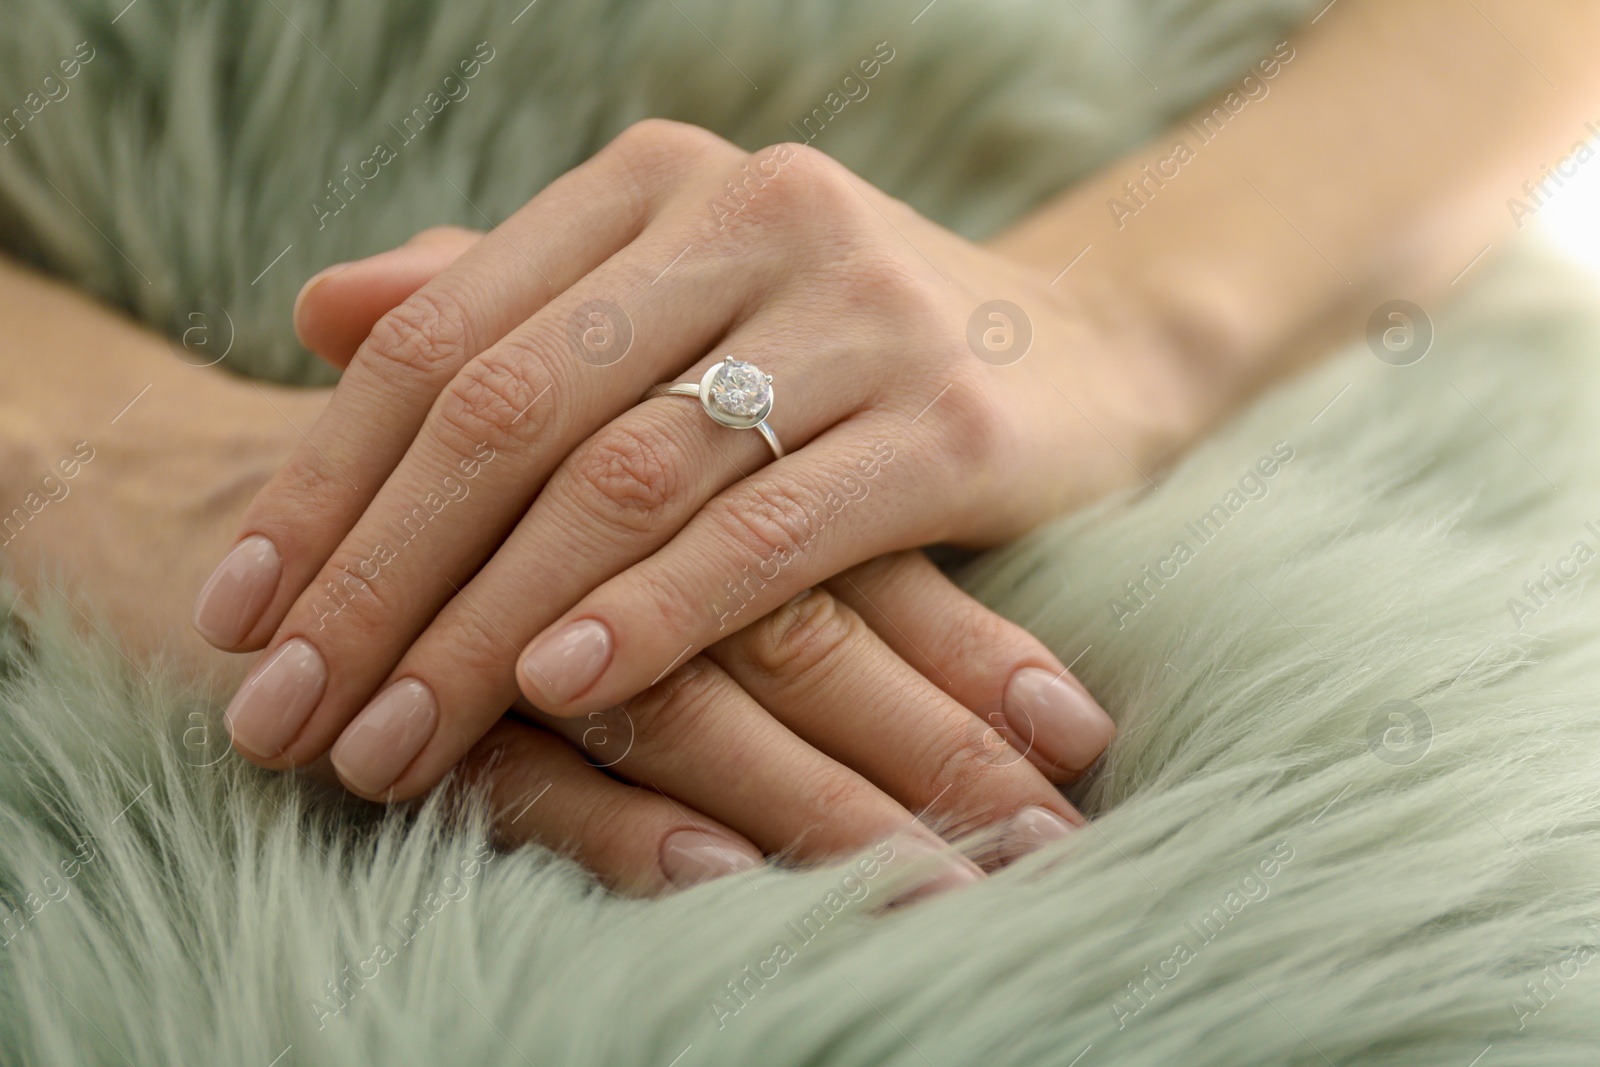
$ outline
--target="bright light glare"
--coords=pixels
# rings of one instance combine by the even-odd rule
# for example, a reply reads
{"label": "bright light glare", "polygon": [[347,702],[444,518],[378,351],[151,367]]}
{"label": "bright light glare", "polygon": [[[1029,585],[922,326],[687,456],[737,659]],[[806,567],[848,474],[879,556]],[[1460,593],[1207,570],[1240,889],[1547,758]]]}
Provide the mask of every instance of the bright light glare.
{"label": "bright light glare", "polygon": [[1568,255],[1600,276],[1600,141],[1590,143],[1596,155],[1577,166],[1577,173],[1572,177],[1563,179],[1559,190],[1551,183],[1552,194],[1528,225],[1540,228],[1547,237]]}

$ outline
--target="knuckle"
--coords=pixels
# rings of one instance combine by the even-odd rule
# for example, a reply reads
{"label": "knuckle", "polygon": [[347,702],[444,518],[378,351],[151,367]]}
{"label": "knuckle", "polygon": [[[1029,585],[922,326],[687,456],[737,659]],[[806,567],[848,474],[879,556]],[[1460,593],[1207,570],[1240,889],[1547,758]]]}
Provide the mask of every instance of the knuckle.
{"label": "knuckle", "polygon": [[705,146],[727,144],[724,140],[707,129],[688,123],[661,117],[648,117],[630,124],[613,140],[612,145],[621,151],[640,152],[682,151]]}
{"label": "knuckle", "polygon": [[652,573],[641,576],[642,603],[649,604],[662,632],[678,635],[688,642],[706,626],[703,591],[695,588],[688,577],[669,574]]}
{"label": "knuckle", "polygon": [[866,811],[875,808],[880,801],[876,788],[858,775],[829,765],[818,771],[812,781],[805,783],[810,787],[801,791],[802,796],[810,797],[815,807],[813,818],[817,821],[836,822],[842,813]]}
{"label": "knuckle", "polygon": [[960,813],[956,817],[962,824],[987,822],[991,814],[1020,806],[1006,784],[1006,768],[996,765],[992,747],[985,741],[986,733],[982,728],[957,728],[940,732],[926,758],[919,762],[925,770],[913,778],[913,788],[921,791],[922,803],[948,792],[954,799],[952,809]]}
{"label": "knuckle", "polygon": [[508,450],[536,439],[544,427],[543,413],[554,409],[552,404],[540,403],[540,398],[554,385],[548,372],[537,358],[511,352],[490,351],[467,363],[441,394],[435,414],[437,428],[455,450],[465,454],[485,443],[494,450]]}
{"label": "knuckle", "polygon": [[703,127],[664,118],[652,117],[635,122],[615,137],[603,152],[608,160],[619,164],[628,172],[638,177],[641,187],[649,184],[646,177],[668,171],[679,171],[698,161],[738,151],[731,143]]}
{"label": "knuckle", "polygon": [[791,479],[773,473],[750,484],[736,495],[722,498],[712,512],[712,517],[731,544],[765,562],[788,553],[802,542],[795,531],[808,531],[813,516],[805,501],[802,487]]}
{"label": "knuckle", "polygon": [[630,840],[637,831],[640,814],[638,794],[628,790],[618,790],[596,795],[588,800],[571,835],[557,840],[545,839],[548,844],[560,851],[575,855],[587,865],[603,868],[615,867],[626,854],[626,850],[618,848],[618,843]]}
{"label": "knuckle", "polygon": [[660,427],[642,419],[621,421],[598,433],[568,461],[577,497],[589,516],[638,535],[660,529],[661,519],[677,499],[682,477],[679,445]]}
{"label": "knuckle", "polygon": [[966,610],[957,610],[940,622],[939,655],[946,671],[954,676],[978,679],[991,678],[1004,679],[1025,653],[1012,624],[974,601],[965,604]]}
{"label": "knuckle", "polygon": [[[1007,419],[1005,409],[986,378],[959,364],[947,379],[949,387],[931,381],[926,391],[930,396],[944,390],[928,414],[921,442],[950,469],[966,472],[995,469],[994,465],[1003,462]],[[967,362],[977,363],[968,355]]]}
{"label": "knuckle", "polygon": [[471,339],[467,312],[458,302],[423,288],[380,318],[356,358],[379,362],[379,371],[401,371],[429,378],[448,372],[455,360],[469,349]]}
{"label": "knuckle", "polygon": [[703,590],[681,569],[664,564],[656,557],[650,557],[630,570],[626,579],[629,584],[628,601],[633,607],[633,616],[654,632],[679,636],[680,640],[687,642],[706,627]]}
{"label": "knuckle", "polygon": [[865,635],[864,624],[858,615],[822,590],[812,590],[792,600],[760,622],[749,639],[748,653],[753,663],[764,672],[780,678],[791,679],[818,669]]}
{"label": "knuckle", "polygon": [[273,475],[245,512],[244,521],[248,528],[266,535],[284,556],[314,550],[315,538],[309,532],[342,528],[349,521],[350,491],[340,469],[319,451],[302,447],[293,460]]}
{"label": "knuckle", "polygon": [[881,590],[893,590],[898,579],[905,573],[915,577],[915,571],[924,560],[920,549],[910,549],[883,554],[853,567],[830,582],[830,587],[841,592],[852,587],[854,592],[868,597]]}
{"label": "knuckle", "polygon": [[784,171],[794,179],[788,186],[800,193],[821,202],[852,195],[850,187],[848,170],[829,155],[807,144],[796,142],[785,142],[772,148],[784,161]]}
{"label": "knuckle", "polygon": [[635,722],[641,746],[680,744],[696,733],[696,728],[710,708],[717,690],[717,674],[703,658],[697,656],[624,706]]}
{"label": "knuckle", "polygon": [[456,674],[474,677],[512,677],[516,658],[515,648],[509,646],[503,631],[487,616],[473,607],[464,605],[459,595],[449,606],[436,625],[439,633],[425,635],[407,658],[437,664],[439,668]]}
{"label": "knuckle", "polygon": [[[744,154],[728,169],[720,189],[719,228],[762,233],[802,235],[808,244],[830,239],[834,233],[851,230],[847,224],[864,205],[853,189],[848,170],[821,151],[801,143],[779,143],[752,154]],[[824,229],[818,228],[818,221],[831,224]]]}
{"label": "knuckle", "polygon": [[943,310],[915,266],[894,246],[878,241],[861,241],[843,253],[832,276],[842,305],[849,310],[888,319],[895,323],[937,321]]}
{"label": "knuckle", "polygon": [[335,631],[354,640],[364,641],[384,633],[389,621],[400,616],[401,596],[393,591],[379,592],[378,574],[373,556],[362,556],[350,549],[340,548],[307,590],[298,612],[303,612],[299,628],[308,633]]}

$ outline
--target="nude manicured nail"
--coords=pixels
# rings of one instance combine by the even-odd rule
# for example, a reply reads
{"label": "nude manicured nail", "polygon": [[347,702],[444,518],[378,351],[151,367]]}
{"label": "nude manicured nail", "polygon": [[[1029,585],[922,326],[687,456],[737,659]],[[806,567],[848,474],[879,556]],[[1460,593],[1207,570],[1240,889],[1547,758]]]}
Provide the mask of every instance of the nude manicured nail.
{"label": "nude manicured nail", "polygon": [[907,904],[936,894],[984,880],[985,876],[977,865],[941,841],[933,840],[914,832],[904,832],[889,838],[884,844],[892,850],[891,858],[883,861],[885,867],[902,881],[903,889],[890,900],[891,905]]}
{"label": "nude manicured nail", "polygon": [[240,747],[259,757],[272,758],[281,753],[299,732],[320,700],[326,684],[327,670],[321,655],[305,639],[295,638],[278,648],[257,668],[240,688],[227,708],[225,719],[231,736]]}
{"label": "nude manicured nail", "polygon": [[273,543],[264,536],[254,535],[240,542],[222,561],[204,585],[196,601],[192,621],[194,628],[212,645],[225,650],[238,645],[256,624],[276,590],[281,574],[281,560]]}
{"label": "nude manicured nail", "polygon": [[1016,844],[1027,851],[1066,837],[1075,831],[1076,827],[1063,817],[1043,807],[1028,807],[1019,811],[1012,817],[1009,828]]}
{"label": "nude manicured nail", "polygon": [[1083,771],[1093,764],[1114,736],[1116,727],[1105,711],[1079,686],[1062,673],[1031,667],[1016,670],[1005,691],[1004,704],[1008,724],[1023,748],[1031,740],[1033,748],[1046,760],[1069,771]]}
{"label": "nude manicured nail", "polygon": [[540,693],[556,704],[566,703],[590,687],[599,677],[610,661],[612,650],[611,634],[603,622],[592,619],[584,619],[570,624],[561,630],[538,641],[523,655],[519,664],[524,678]]}
{"label": "nude manicured nail", "polygon": [[432,737],[438,720],[437,703],[429,687],[418,679],[406,678],[385,689],[359,714],[332,749],[331,759],[341,778],[355,789],[369,795],[379,795],[389,788]]}
{"label": "nude manicured nail", "polygon": [[699,829],[685,829],[672,832],[663,840],[660,859],[662,870],[671,883],[678,886],[688,886],[759,866],[764,862],[762,855],[750,846],[721,834]]}

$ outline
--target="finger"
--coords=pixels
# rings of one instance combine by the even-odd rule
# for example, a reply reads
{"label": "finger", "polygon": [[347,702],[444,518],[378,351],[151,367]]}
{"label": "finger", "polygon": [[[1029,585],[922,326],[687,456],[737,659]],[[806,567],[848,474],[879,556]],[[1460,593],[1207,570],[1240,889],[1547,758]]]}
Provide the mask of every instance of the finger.
{"label": "finger", "polygon": [[[362,761],[369,776],[380,770],[400,776],[391,782],[364,776],[351,787],[365,795],[413,796],[431,787],[517,696],[513,666],[521,647],[585,594],[661,547],[714,495],[772,460],[769,448],[758,435],[718,426],[692,398],[660,397],[635,406],[577,447],[554,473],[509,537],[470,582],[460,589],[408,647],[384,684],[390,687],[409,677],[424,686],[433,708],[434,732],[391,738],[367,730],[362,747],[384,752],[387,758]],[[826,375],[827,358],[842,352],[776,358],[769,365],[813,384],[771,415],[786,443],[802,444],[867,399],[871,375],[843,378]],[[778,330],[753,321],[733,331],[721,350],[782,352]],[[344,732],[386,717],[381,709],[361,711]],[[374,642],[399,640],[376,631],[365,635]],[[787,310],[779,304],[769,317],[781,323]]]}
{"label": "finger", "polygon": [[[273,643],[299,642],[296,660],[320,676],[321,688],[290,704],[258,698],[255,675],[227,711],[242,753],[266,766],[280,768],[303,763],[325,751],[439,611],[504,540],[551,472],[596,426],[623,411],[671,368],[692,364],[723,331],[751,292],[730,275],[705,296],[688,270],[661,280],[659,296],[635,312],[637,356],[599,374],[572,354],[540,340],[551,335],[541,316],[475,360],[446,388],[407,456],[312,583],[290,608]],[[578,293],[559,297],[547,310],[560,319],[588,292],[627,292],[646,287],[679,239],[660,235],[599,267]],[[263,670],[287,670],[291,661],[274,659],[270,651]],[[721,259],[708,270],[753,274]]]}
{"label": "finger", "polygon": [[1114,722],[1076,678],[1030,633],[986,608],[955,585],[920,551],[907,551],[870,561],[829,581],[826,588],[857,612],[893,652],[996,730],[992,743],[1001,737],[1055,783],[1076,781],[1099,757],[1116,734]]}
{"label": "finger", "polygon": [[670,666],[773,611],[791,597],[864,560],[915,543],[929,487],[912,484],[915,467],[886,438],[887,420],[870,417],[845,421],[819,437],[802,451],[761,469],[714,498],[661,550],[598,587],[535,639],[518,659],[518,683],[533,704],[553,714],[579,714],[625,700]]}
{"label": "finger", "polygon": [[724,667],[730,677],[798,737],[864,777],[948,838],[1005,823],[1024,812],[1036,825],[1053,826],[1060,837],[1085,821],[1051,784],[1015,750],[987,743],[988,727],[964,707],[926,680],[890,649],[855,612],[822,589],[801,594],[759,622],[711,649],[707,656]]}
{"label": "finger", "polygon": [[302,344],[325,361],[343,370],[380,319],[451,265],[484,235],[480,232],[452,226],[441,226],[422,231],[401,246],[360,260],[330,266],[309,279],[298,293],[293,312],[294,329]]}
{"label": "finger", "polygon": [[[254,677],[227,712],[242,754],[272,769],[302,764],[325,751],[441,609],[508,535],[559,462],[602,424],[636,404],[649,386],[693,363],[751,307],[768,305],[768,291],[789,283],[789,255],[812,256],[806,249],[747,260],[710,254],[670,272],[661,267],[683,257],[685,234],[701,232],[707,220],[681,213],[644,235],[487,352],[473,359],[445,389],[408,454],[309,588],[295,601],[271,643],[300,642],[299,661],[319,679],[288,703],[257,697]],[[631,317],[637,335],[630,358],[601,368],[584,362],[564,330],[599,293],[641,294]]]}
{"label": "finger", "polygon": [[[263,648],[293,604],[365,511],[416,438],[431,407],[464,364],[494,344],[640,234],[680,167],[668,158],[704,151],[710,134],[661,136],[664,124],[642,124],[551,185],[384,317],[358,350],[326,411],[309,433],[306,442],[253,501],[244,518],[243,557],[225,559],[197,607],[196,622],[206,639],[225,651]],[[497,379],[475,394],[486,404]]]}
{"label": "finger", "polygon": [[[483,236],[478,232],[449,225],[423,230],[399,248],[358,261],[330,266],[309,279],[298,294],[293,313],[296,331],[303,343],[321,358],[342,369],[379,318],[444,269]],[[279,564],[275,548],[263,538],[254,537],[237,546],[226,567],[220,568],[196,601],[195,628],[207,635],[235,632],[241,622],[254,617],[269,597],[272,589],[237,590],[237,595],[221,595],[218,587],[236,586],[253,572],[275,571]]]}
{"label": "finger", "polygon": [[590,765],[567,742],[543,730],[507,719],[495,727],[475,749],[465,767],[464,782],[485,785],[497,814],[495,830],[502,843],[517,844],[535,841],[572,856],[609,886],[632,894],[652,894],[759,867],[763,861],[760,853],[731,830],[652,791],[623,784]]}
{"label": "finger", "polygon": [[781,854],[803,862],[829,860],[912,830],[936,845],[938,837],[918,825],[907,810],[857,774],[801,740],[770,716],[717,666],[703,657],[697,657],[626,705],[580,719],[535,718],[583,748],[612,773],[656,790],[733,828],[768,854]]}

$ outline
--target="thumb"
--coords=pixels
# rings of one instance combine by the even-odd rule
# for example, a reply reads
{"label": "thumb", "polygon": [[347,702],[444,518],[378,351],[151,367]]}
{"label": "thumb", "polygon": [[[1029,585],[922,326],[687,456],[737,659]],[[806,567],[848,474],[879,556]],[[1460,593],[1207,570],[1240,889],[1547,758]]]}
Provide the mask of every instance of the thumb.
{"label": "thumb", "polygon": [[305,347],[330,364],[343,370],[380,318],[445,269],[482,236],[481,232],[458,227],[444,226],[423,230],[399,247],[360,260],[330,266],[307,280],[296,299],[293,314],[295,332]]}

